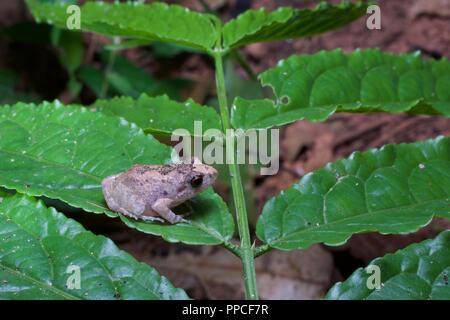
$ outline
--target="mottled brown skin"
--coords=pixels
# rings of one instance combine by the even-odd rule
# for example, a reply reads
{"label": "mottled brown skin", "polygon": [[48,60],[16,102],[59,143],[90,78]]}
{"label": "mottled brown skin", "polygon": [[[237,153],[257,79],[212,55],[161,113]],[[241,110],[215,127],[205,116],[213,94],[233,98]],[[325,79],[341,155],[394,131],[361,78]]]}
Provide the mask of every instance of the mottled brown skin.
{"label": "mottled brown skin", "polygon": [[112,210],[137,219],[148,220],[155,220],[164,221],[159,218],[160,216],[171,223],[188,222],[181,217],[172,212],[170,209],[184,202],[212,185],[217,176],[217,172],[213,167],[196,162],[192,164],[150,165],[137,165],[125,172],[105,178],[102,183],[103,193],[109,208]]}

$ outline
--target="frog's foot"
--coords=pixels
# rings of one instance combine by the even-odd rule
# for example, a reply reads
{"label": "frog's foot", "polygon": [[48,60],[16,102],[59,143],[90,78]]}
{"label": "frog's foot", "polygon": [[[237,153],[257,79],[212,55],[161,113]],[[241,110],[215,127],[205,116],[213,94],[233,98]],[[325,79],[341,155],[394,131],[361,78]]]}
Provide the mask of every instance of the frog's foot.
{"label": "frog's foot", "polygon": [[142,219],[144,221],[152,221],[150,222],[156,221],[161,222],[165,222],[165,220],[158,217],[150,216],[149,216],[143,215],[145,216],[141,216],[140,219]]}
{"label": "frog's foot", "polygon": [[187,219],[182,218],[180,221],[182,223],[188,224],[192,224],[192,221]]}
{"label": "frog's foot", "polygon": [[172,202],[172,200],[167,198],[164,198],[157,200],[152,207],[152,209],[156,212],[163,218],[172,224],[180,223],[180,222],[184,223],[191,224],[191,222],[178,215],[175,214],[169,207]]}
{"label": "frog's foot", "polygon": [[165,220],[158,217],[145,215],[139,215],[139,216],[132,214],[126,210],[122,208],[120,208],[118,212],[119,212],[126,216],[138,221],[152,221],[165,222]]}
{"label": "frog's foot", "polygon": [[136,220],[139,220],[137,216],[131,213],[125,209],[123,208],[118,208],[117,211],[118,212],[128,217],[132,218]]}

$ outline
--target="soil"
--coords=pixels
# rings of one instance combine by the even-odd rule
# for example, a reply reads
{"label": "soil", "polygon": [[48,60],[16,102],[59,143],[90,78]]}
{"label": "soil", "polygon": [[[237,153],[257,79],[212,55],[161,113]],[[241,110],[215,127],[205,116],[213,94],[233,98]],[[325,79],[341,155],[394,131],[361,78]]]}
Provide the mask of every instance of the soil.
{"label": "soil", "polygon": [[[448,120],[440,117],[376,114],[365,115],[340,113],[335,115],[326,123],[309,123],[301,120],[282,129],[280,171],[278,175],[266,177],[256,177],[254,187],[256,213],[260,213],[264,203],[273,196],[297,181],[307,173],[358,150],[362,151],[389,143],[411,142],[450,134],[450,124]],[[292,54],[310,53],[337,48],[350,51],[360,48],[370,48],[377,47],[385,51],[400,53],[419,51],[431,59],[450,58],[450,0],[381,0],[382,30],[367,30],[364,17],[341,29],[308,39],[251,45],[241,50],[256,73],[275,65],[278,60],[286,58]],[[315,246],[307,250],[281,254],[274,252],[257,259],[258,281],[262,298],[301,299],[318,299],[334,282],[344,279],[357,268],[364,266],[374,258],[404,247],[411,243],[435,236],[442,229],[450,228],[450,222],[438,220],[415,234],[394,236],[371,233],[353,236],[345,245],[339,247]],[[110,237],[121,247],[140,259],[154,266],[177,286],[186,288],[191,297],[208,299],[229,298],[243,298],[243,293],[239,261],[220,248],[195,247],[179,244],[169,244],[158,238],[128,229],[119,223],[106,218],[81,218],[77,215],[70,215],[84,223],[87,228]],[[17,68],[17,61],[34,61],[21,69],[22,75],[21,86],[26,89],[36,76],[46,75],[45,85],[33,89],[41,92],[43,97],[50,100],[64,96],[62,85],[67,77],[57,62],[55,54],[48,48],[35,45],[24,47],[0,42],[0,66],[8,65],[12,56],[25,55],[20,59],[13,59]],[[197,55],[183,55],[174,63],[166,63],[161,67],[157,61],[139,49],[127,50],[125,54],[137,64],[155,73],[177,72],[199,81],[192,91],[185,93],[200,101],[212,94],[213,72],[209,61]],[[224,18],[228,19],[249,6],[253,8],[265,7],[271,9],[284,5],[299,7],[310,6],[318,1],[262,0],[258,1],[228,0],[207,1],[212,9],[218,10]],[[0,2],[0,25],[4,26],[30,19],[21,1],[8,0]],[[184,0],[176,2],[201,11],[200,1]],[[103,38],[86,35],[86,44],[101,43]],[[217,186],[225,198],[230,194],[226,187]],[[84,95],[82,99],[89,101],[92,97]]]}

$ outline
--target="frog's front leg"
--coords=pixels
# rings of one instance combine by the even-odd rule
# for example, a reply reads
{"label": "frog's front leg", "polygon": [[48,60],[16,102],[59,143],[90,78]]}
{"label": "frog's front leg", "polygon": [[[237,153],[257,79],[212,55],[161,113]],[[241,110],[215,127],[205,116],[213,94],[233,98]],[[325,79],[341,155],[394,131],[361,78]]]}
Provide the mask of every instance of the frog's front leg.
{"label": "frog's front leg", "polygon": [[186,220],[180,216],[175,214],[170,208],[171,203],[172,205],[172,200],[167,198],[164,198],[156,200],[152,207],[153,210],[159,214],[159,215],[172,224],[176,224],[177,223],[182,222],[190,224],[191,222],[188,220]]}

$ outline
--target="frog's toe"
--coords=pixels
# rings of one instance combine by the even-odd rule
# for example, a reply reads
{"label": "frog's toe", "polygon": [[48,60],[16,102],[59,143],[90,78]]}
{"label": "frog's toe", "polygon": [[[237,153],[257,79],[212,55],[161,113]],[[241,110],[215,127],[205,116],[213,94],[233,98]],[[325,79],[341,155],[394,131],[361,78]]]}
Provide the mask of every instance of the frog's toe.
{"label": "frog's toe", "polygon": [[135,215],[126,210],[127,209],[122,208],[118,208],[117,212],[118,212],[128,217],[134,218],[134,219],[138,220],[138,217]]}
{"label": "frog's toe", "polygon": [[152,222],[156,221],[160,222],[164,222],[166,221],[162,219],[154,216],[141,216],[140,218],[144,221],[152,221]]}
{"label": "frog's toe", "polygon": [[192,221],[182,218],[179,222],[187,224],[192,224]]}

